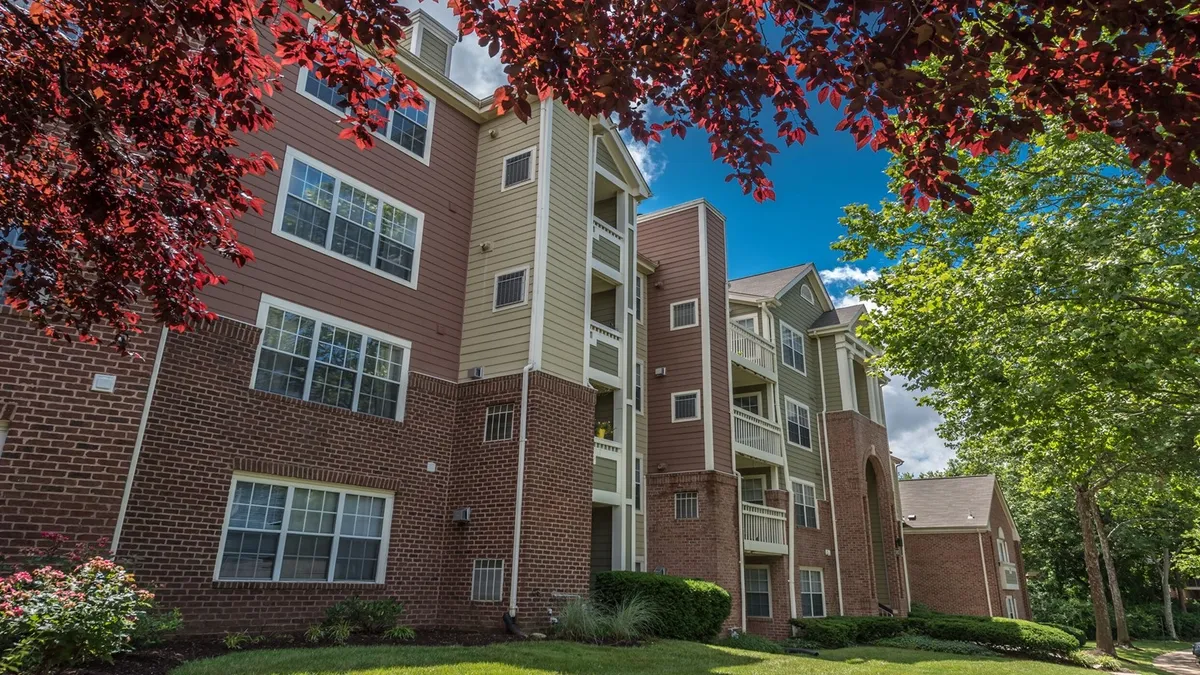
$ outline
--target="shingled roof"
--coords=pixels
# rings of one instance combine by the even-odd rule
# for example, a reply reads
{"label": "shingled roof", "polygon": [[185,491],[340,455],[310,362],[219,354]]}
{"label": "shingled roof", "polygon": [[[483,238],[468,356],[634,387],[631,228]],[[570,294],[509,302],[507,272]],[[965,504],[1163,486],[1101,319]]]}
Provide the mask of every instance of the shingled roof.
{"label": "shingled roof", "polygon": [[858,304],[845,307],[841,307],[824,313],[816,320],[810,328],[814,329],[826,327],[843,325],[854,320],[862,313],[866,311],[866,306],[862,304]]}
{"label": "shingled roof", "polygon": [[955,477],[901,480],[899,486],[903,524],[916,529],[937,528],[988,528],[996,483],[995,475]]}
{"label": "shingled roof", "polygon": [[756,297],[776,297],[795,279],[813,268],[812,262],[740,278],[729,281],[729,292],[737,294]]}

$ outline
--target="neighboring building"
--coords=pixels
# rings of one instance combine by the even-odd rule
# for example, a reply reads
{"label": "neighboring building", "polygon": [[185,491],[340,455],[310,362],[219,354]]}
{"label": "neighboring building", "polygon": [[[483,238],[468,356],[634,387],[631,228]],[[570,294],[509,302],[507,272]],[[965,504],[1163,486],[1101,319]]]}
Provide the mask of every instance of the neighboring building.
{"label": "neighboring building", "polygon": [[907,480],[899,481],[906,547],[911,575],[912,600],[944,613],[1031,619],[1031,609],[1026,585],[1020,538],[997,480],[991,475]]}

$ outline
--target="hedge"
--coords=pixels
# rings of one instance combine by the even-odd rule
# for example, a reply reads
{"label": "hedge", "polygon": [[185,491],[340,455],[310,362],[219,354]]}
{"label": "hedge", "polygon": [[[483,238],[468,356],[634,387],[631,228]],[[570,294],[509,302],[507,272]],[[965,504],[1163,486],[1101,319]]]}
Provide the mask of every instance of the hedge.
{"label": "hedge", "polygon": [[1077,639],[1070,634],[1057,628],[1022,620],[963,616],[937,616],[932,618],[840,617],[821,619],[792,619],[801,638],[818,644],[824,648],[840,648],[856,644],[863,644],[904,634],[923,636],[936,639],[975,643],[991,649],[1035,656],[1059,655],[1069,653],[1078,647]]}
{"label": "hedge", "polygon": [[1080,648],[1084,647],[1087,642],[1087,636],[1083,630],[1066,625],[1050,623],[1045,623],[1041,624],[1059,629],[1067,633],[1076,639]]}
{"label": "hedge", "polygon": [[604,605],[616,606],[628,598],[640,596],[652,604],[661,620],[653,633],[663,638],[703,641],[711,639],[719,633],[731,610],[731,597],[725,589],[711,582],[643,572],[613,571],[598,574],[593,593],[594,600]]}

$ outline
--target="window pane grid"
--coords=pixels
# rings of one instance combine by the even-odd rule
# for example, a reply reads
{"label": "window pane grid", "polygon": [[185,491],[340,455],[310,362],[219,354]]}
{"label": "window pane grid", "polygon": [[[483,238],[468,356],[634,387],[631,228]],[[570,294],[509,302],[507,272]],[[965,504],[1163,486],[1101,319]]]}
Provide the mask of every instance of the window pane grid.
{"label": "window pane grid", "polygon": [[677,492],[675,495],[675,513],[676,519],[682,520],[689,519],[698,519],[698,492]]}
{"label": "window pane grid", "polygon": [[699,418],[698,398],[698,394],[693,393],[681,394],[673,396],[674,419],[678,420],[687,420]]}
{"label": "window pane grid", "polygon": [[526,269],[498,275],[495,282],[495,290],[494,305],[497,309],[525,303],[526,277]]}
{"label": "window pane grid", "polygon": [[527,151],[504,160],[504,187],[510,187],[531,180],[532,156],[532,151]]}
{"label": "window pane grid", "polygon": [[689,301],[682,303],[673,305],[671,309],[671,328],[691,327],[697,323],[696,310],[696,301]]}
{"label": "window pane grid", "polygon": [[802,372],[806,371],[804,352],[804,339],[802,335],[785,325],[781,326],[782,357],[785,364]]}
{"label": "window pane grid", "polygon": [[816,496],[814,487],[803,483],[793,483],[794,504],[796,527],[818,528]]}
{"label": "window pane grid", "polygon": [[747,567],[745,573],[746,610],[747,616],[762,617],[767,617],[771,616],[770,599],[770,589],[769,570],[762,568],[753,568]]}
{"label": "window pane grid", "polygon": [[733,400],[734,406],[756,415],[761,415],[759,405],[760,397],[756,395],[734,395]]}
{"label": "window pane grid", "polygon": [[803,617],[821,617],[825,616],[822,573],[818,570],[799,570],[801,605],[801,613]]}
{"label": "window pane grid", "polygon": [[502,598],[504,567],[504,560],[498,560],[476,559],[473,564],[471,595],[471,601],[490,602],[499,602]]}
{"label": "window pane grid", "polygon": [[512,436],[514,409],[514,404],[488,406],[485,417],[485,441],[511,440]]}
{"label": "window pane grid", "polygon": [[787,401],[787,429],[789,442],[811,450],[811,431],[809,414],[807,409],[793,402]]}
{"label": "window pane grid", "polygon": [[638,360],[635,364],[635,376],[634,393],[635,411],[639,413],[643,412],[644,380],[644,364]]}
{"label": "window pane grid", "polygon": [[[367,102],[367,105],[385,119],[387,126],[378,133],[423,159],[426,150],[429,120],[428,102],[426,108],[420,109],[410,107],[389,111],[382,98]],[[345,99],[311,70],[308,70],[304,87],[305,92],[326,104],[342,112],[346,112]],[[391,76],[377,69],[373,69],[376,73],[381,74],[390,86]]]}

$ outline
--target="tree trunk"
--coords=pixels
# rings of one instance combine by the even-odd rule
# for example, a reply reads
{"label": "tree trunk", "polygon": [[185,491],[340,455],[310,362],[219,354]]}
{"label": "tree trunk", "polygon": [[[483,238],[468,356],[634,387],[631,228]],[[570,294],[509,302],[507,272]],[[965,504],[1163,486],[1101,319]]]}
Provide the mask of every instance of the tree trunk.
{"label": "tree trunk", "polygon": [[1086,487],[1076,485],[1074,489],[1077,515],[1081,528],[1084,558],[1096,627],[1096,644],[1098,650],[1115,657],[1115,650],[1099,560],[1093,529],[1092,496]]}
{"label": "tree trunk", "polygon": [[1129,634],[1123,601],[1120,591],[1119,582],[1106,531],[1094,496],[1090,501],[1093,518],[1108,581],[1108,586],[1113,605],[1113,611],[1117,632],[1117,644],[1127,648],[1133,645]]}
{"label": "tree trunk", "polygon": [[1163,551],[1161,574],[1161,580],[1163,597],[1164,615],[1164,620],[1167,631],[1167,634],[1172,641],[1178,640],[1174,624],[1172,605],[1170,594],[1171,590],[1171,555],[1169,549]]}

